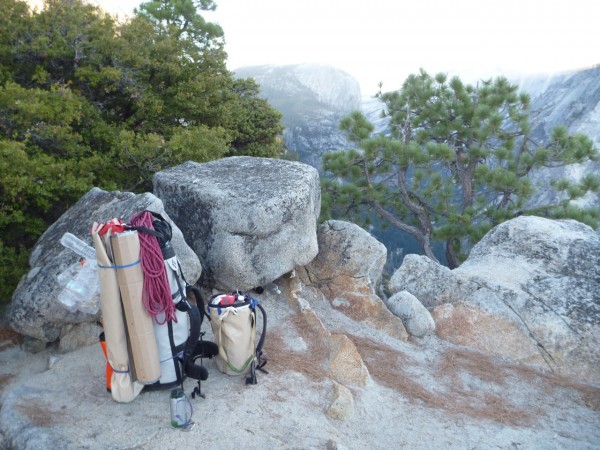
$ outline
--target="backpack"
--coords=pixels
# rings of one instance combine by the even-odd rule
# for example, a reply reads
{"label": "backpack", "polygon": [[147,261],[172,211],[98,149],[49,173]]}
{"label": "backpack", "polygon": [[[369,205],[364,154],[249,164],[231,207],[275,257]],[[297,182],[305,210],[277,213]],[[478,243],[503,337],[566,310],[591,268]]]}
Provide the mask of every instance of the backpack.
{"label": "backpack", "polygon": [[[125,228],[147,234],[157,240],[162,254],[171,297],[174,307],[174,317],[168,319],[164,312],[157,314],[153,321],[154,332],[158,347],[161,375],[158,381],[145,387],[146,390],[169,389],[181,384],[188,377],[198,380],[199,384],[192,395],[201,394],[199,382],[208,379],[208,370],[201,364],[196,364],[197,359],[211,358],[217,354],[217,347],[214,343],[203,340],[204,333],[201,329],[205,314],[204,301],[199,289],[186,281],[179,261],[171,244],[172,234],[172,226],[160,214],[146,210],[136,214]],[[135,225],[141,221],[146,223],[142,225]],[[151,227],[147,225],[151,217]]]}
{"label": "backpack", "polygon": [[[215,359],[217,367],[222,373],[230,375],[242,375],[249,374],[246,378],[246,384],[257,384],[256,369],[268,373],[264,369],[266,362],[262,350],[266,335],[267,317],[264,309],[257,300],[242,292],[237,291],[230,294],[219,294],[212,296],[206,307],[207,313],[211,321],[211,325],[218,351]],[[258,343],[256,343],[256,335],[257,321],[256,312],[257,308],[262,313],[262,331]]]}
{"label": "backpack", "polygon": [[[130,289],[119,280],[120,300],[106,308],[103,303],[103,316],[111,316],[111,326],[104,333],[110,332],[113,339],[103,342],[103,349],[110,365],[111,342],[121,354],[124,338],[114,339],[114,333],[126,333],[130,355],[129,362],[110,375],[113,383],[117,380],[118,393],[112,392],[113,399],[124,402],[132,401],[142,389],[136,385],[142,384],[145,390],[169,389],[182,384],[188,376],[199,381],[191,396],[202,395],[200,382],[207,379],[208,371],[202,364],[202,358],[212,358],[218,351],[215,343],[203,341],[202,323],[205,315],[203,299],[197,287],[189,285],[183,275],[180,263],[171,245],[172,231],[171,225],[160,214],[149,211],[141,211],[133,216],[129,224],[114,220],[106,224],[94,225],[92,234],[102,235],[107,230],[102,230],[103,226],[110,229],[106,241],[110,241],[108,250],[113,262],[111,266],[99,267],[105,269],[116,269],[117,275],[122,275],[119,270],[130,270],[135,266],[144,283],[143,306],[138,304],[135,311],[128,310],[127,297]],[[135,245],[129,255],[130,265],[119,265],[116,257],[114,237],[120,240],[139,241],[139,251]],[[146,282],[155,282],[160,281],[162,304],[151,303],[152,297],[147,291]],[[143,334],[138,332],[137,324],[145,324]],[[111,384],[108,379],[110,370],[107,366],[107,389],[111,390]],[[103,243],[97,235],[95,241],[97,248]],[[121,313],[119,303],[123,306],[124,317],[120,319]],[[134,346],[145,347],[136,353]],[[160,255],[155,251],[157,242],[160,249]],[[122,325],[115,324],[114,316]]]}

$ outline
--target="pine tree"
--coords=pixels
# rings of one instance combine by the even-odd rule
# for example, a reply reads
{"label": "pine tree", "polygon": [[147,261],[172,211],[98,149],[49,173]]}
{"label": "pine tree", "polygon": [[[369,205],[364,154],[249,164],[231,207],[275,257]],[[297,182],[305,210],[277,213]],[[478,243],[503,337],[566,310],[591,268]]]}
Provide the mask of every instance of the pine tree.
{"label": "pine tree", "polygon": [[373,125],[358,111],[342,119],[341,126],[358,148],[325,155],[323,166],[328,175],[323,181],[324,213],[328,217],[375,213],[380,219],[417,239],[425,255],[437,261],[433,248],[433,241],[444,241],[447,262],[451,268],[459,265],[473,244],[479,241],[493,226],[522,214],[530,214],[556,218],[575,218],[594,227],[598,226],[599,211],[576,208],[571,201],[589,191],[598,192],[598,181],[593,177],[586,177],[578,184],[556,180],[552,185],[567,194],[560,204],[531,206],[527,203],[536,189],[528,177],[532,170],[544,166],[557,166],[598,159],[598,155],[590,139],[583,135],[569,135],[564,127],[556,127],[547,146],[536,142],[530,136],[530,97],[504,78],[482,81],[475,86],[465,84],[457,77],[450,79],[443,73],[433,77],[421,70],[419,74],[409,76],[399,91],[377,94],[385,107],[384,114],[389,117],[391,135],[373,135]]}

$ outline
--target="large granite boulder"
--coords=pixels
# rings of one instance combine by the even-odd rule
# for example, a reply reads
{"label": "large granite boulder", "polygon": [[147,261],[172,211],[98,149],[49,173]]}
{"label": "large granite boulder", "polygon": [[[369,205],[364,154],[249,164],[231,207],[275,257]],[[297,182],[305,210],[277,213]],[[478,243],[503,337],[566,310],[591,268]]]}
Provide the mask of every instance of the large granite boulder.
{"label": "large granite boulder", "polygon": [[248,289],[264,285],[299,266],[309,263],[317,254],[316,224],[320,209],[320,185],[317,170],[303,163],[263,158],[243,157],[231,157],[203,164],[189,162],[157,173],[154,177],[154,192],[165,203],[165,208],[181,229],[185,237],[201,260],[203,269],[201,282],[204,286],[221,290]]}
{"label": "large granite boulder", "polygon": [[450,269],[423,255],[407,254],[404,259],[400,268],[395,271],[388,282],[388,289],[392,295],[399,293],[406,290],[417,298],[425,307],[430,308],[434,306],[462,298],[465,294],[473,291],[474,286],[469,286],[469,282],[459,277]]}
{"label": "large granite boulder", "polygon": [[[161,201],[154,194],[147,193],[138,195],[124,192],[108,192],[97,188],[93,188],[46,230],[36,243],[32,251],[29,262],[31,269],[27,275],[22,278],[14,293],[7,312],[8,321],[13,328],[20,333],[47,342],[53,342],[63,335],[68,334],[72,324],[93,322],[99,318],[100,312],[96,315],[87,314],[82,312],[71,312],[64,308],[57,299],[62,289],[57,280],[58,275],[79,258],[75,253],[61,245],[60,240],[64,232],[71,232],[91,245],[90,228],[93,222],[105,222],[113,218],[120,218],[127,222],[136,212],[147,209],[161,214],[165,219],[170,220],[164,209]],[[185,277],[192,284],[200,277],[202,269],[198,258],[186,243],[179,228],[171,222],[173,226],[172,246],[180,260]]]}
{"label": "large granite boulder", "polygon": [[[319,225],[318,230],[319,253],[316,258],[307,265],[297,271],[305,289],[315,289],[327,299],[333,308],[357,322],[367,324],[400,340],[406,340],[408,336],[402,321],[391,312],[377,294],[381,280],[387,254],[386,247],[358,225],[342,221],[332,220]],[[307,296],[304,291],[300,296]]]}
{"label": "large granite boulder", "polygon": [[[594,383],[600,383],[600,236],[588,226],[572,220],[553,220],[531,216],[521,216],[495,227],[474,247],[466,261],[437,282],[425,264],[411,266],[425,268],[425,273],[414,272],[403,278],[398,271],[394,283],[419,298],[420,293],[427,292],[426,302],[435,308],[433,312],[437,334],[447,340],[534,364],[557,373]],[[427,280],[429,287],[425,290],[419,280]]]}

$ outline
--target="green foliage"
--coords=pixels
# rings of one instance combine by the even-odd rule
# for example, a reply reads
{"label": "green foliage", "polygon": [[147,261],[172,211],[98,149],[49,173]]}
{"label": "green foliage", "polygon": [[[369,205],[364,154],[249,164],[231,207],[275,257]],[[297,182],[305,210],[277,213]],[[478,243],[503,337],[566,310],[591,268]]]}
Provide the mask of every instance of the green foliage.
{"label": "green foliage", "polygon": [[[223,156],[228,152],[230,139],[227,131],[221,128],[210,128],[203,125],[195,127],[178,128],[167,142],[161,134],[149,133],[141,135],[130,131],[122,131],[119,136],[119,146],[114,159],[116,163],[111,167],[113,179],[124,189],[134,191],[152,191],[152,174],[169,167],[191,160],[198,162],[206,162]],[[135,178],[132,174],[136,174]]]}
{"label": "green foliage", "polygon": [[1,299],[10,299],[15,288],[23,274],[28,270],[28,251],[22,247],[7,246],[8,241],[0,237],[0,279],[3,281],[0,285],[0,314],[2,314],[3,306],[8,302]]}
{"label": "green foliage", "polygon": [[0,2],[0,38],[0,84],[11,78],[11,75],[19,63],[15,57],[15,43],[18,38],[24,34],[27,29],[28,23],[28,7],[26,3],[13,1]]}
{"label": "green foliage", "polygon": [[471,246],[482,238],[493,226],[522,214],[536,214],[548,217],[575,218],[594,227],[598,226],[598,211],[580,209],[571,202],[591,191],[598,192],[600,188],[596,177],[588,176],[579,183],[556,181],[554,187],[564,193],[564,202],[527,210],[527,202],[536,191],[527,176],[535,168],[557,166],[598,159],[598,154],[587,135],[569,135],[564,127],[554,128],[549,145],[540,146],[529,137],[531,129],[529,118],[530,99],[504,78],[483,81],[474,87],[455,77],[449,80],[444,73],[433,77],[421,70],[419,74],[410,75],[399,91],[377,94],[385,107],[385,114],[390,120],[391,136],[372,135],[373,127],[360,112],[353,112],[341,121],[340,127],[358,148],[324,155],[323,164],[328,176],[323,182],[323,217],[342,217],[363,218],[366,211],[375,212],[380,218],[417,239],[426,255],[434,259],[433,240],[445,241],[448,264],[454,268],[465,258]]}
{"label": "green foliage", "polygon": [[266,100],[258,97],[259,87],[253,79],[240,79],[234,81],[232,88],[235,96],[228,106],[226,114],[228,128],[234,130],[231,134],[232,141],[227,156],[245,155],[276,158],[283,153],[283,141],[273,139],[273,133],[281,134],[284,130],[281,124],[282,114],[270,106]]}
{"label": "green foliage", "polygon": [[152,177],[156,171],[190,160],[203,162],[231,155],[279,156],[282,152],[280,114],[258,95],[258,86],[251,80],[237,80],[227,71],[223,31],[218,25],[205,21],[199,12],[216,8],[212,0],[156,0],[141,4],[135,17],[122,25],[94,6],[83,4],[81,0],[47,0],[41,12],[32,12],[24,1],[6,0],[0,2],[0,206],[1,260],[15,269],[2,271],[0,281],[4,288],[0,303],[7,300],[25,266],[25,256],[42,232],[91,187],[139,191],[150,190]]}
{"label": "green foliage", "polygon": [[223,44],[222,38],[224,33],[218,24],[208,22],[196,11],[214,11],[217,5],[211,0],[153,0],[142,3],[136,11],[140,17],[144,17],[150,20],[168,33],[174,34],[178,38],[184,38],[196,42],[200,47],[209,48],[221,48]]}

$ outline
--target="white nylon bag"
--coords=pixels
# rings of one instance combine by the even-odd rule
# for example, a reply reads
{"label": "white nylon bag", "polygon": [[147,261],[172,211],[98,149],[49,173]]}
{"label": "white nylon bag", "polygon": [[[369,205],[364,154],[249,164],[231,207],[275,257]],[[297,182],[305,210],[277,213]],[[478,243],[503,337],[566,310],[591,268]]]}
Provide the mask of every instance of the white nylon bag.
{"label": "white nylon bag", "polygon": [[[207,312],[210,318],[215,341],[219,351],[216,357],[216,364],[219,370],[228,375],[242,375],[252,373],[247,380],[247,384],[256,384],[256,377],[254,372],[256,368],[262,369],[266,362],[262,357],[262,346],[264,341],[266,326],[266,316],[264,310],[254,298],[242,293],[220,294],[212,297],[207,306]],[[263,330],[258,345],[256,337],[256,306],[260,309],[263,315]]]}

